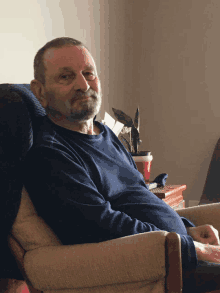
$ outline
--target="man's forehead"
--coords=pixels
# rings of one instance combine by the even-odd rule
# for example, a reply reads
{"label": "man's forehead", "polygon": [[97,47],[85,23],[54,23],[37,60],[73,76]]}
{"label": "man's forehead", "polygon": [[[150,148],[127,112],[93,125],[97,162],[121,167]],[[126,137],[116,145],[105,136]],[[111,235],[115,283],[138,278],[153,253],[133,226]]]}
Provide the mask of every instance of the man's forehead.
{"label": "man's forehead", "polygon": [[95,68],[95,63],[91,55],[87,49],[83,47],[75,46],[64,46],[66,47],[56,48],[51,48],[46,51],[44,55],[44,60],[46,67],[54,67],[59,68],[64,67],[72,67],[70,66],[79,67],[77,66],[91,67]]}

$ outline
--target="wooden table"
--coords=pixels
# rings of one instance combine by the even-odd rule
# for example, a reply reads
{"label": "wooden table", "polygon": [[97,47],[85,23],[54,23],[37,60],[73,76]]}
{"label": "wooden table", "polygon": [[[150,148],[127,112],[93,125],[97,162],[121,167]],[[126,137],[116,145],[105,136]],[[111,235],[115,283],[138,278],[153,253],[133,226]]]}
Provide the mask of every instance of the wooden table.
{"label": "wooden table", "polygon": [[183,192],[186,188],[186,185],[168,185],[164,187],[155,188],[151,190],[150,191],[160,198],[162,200],[172,207],[175,210],[182,208],[185,208],[185,201],[183,197]]}

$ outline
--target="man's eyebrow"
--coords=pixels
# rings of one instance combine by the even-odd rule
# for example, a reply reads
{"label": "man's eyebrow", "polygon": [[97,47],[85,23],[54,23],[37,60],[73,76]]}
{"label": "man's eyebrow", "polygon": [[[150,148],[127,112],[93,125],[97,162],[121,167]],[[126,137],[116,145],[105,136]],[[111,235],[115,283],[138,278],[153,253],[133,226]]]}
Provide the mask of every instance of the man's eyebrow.
{"label": "man's eyebrow", "polygon": [[72,71],[74,70],[70,67],[63,67],[58,70],[60,71],[67,70],[68,71]]}
{"label": "man's eyebrow", "polygon": [[84,70],[94,70],[95,72],[95,68],[91,65],[87,65],[89,66],[86,66]]}

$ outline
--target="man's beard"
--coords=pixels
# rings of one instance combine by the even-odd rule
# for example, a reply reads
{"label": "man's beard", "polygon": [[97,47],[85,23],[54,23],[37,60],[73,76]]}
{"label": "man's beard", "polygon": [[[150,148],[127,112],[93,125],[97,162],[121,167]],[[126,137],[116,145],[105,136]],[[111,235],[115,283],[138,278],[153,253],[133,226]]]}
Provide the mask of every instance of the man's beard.
{"label": "man's beard", "polygon": [[[66,109],[68,109],[68,114],[65,114],[66,119],[71,122],[78,121],[79,121],[83,122],[95,117],[99,112],[101,107],[102,98],[101,89],[99,93],[98,93],[91,89],[90,89],[85,93],[81,91],[75,93],[73,97],[65,102]],[[63,114],[57,110],[56,110],[49,106],[47,106],[46,111],[48,115],[49,113],[52,117],[56,117],[63,116]],[[80,109],[75,108],[73,104],[78,103],[80,104]],[[51,95],[51,92],[47,94]]]}

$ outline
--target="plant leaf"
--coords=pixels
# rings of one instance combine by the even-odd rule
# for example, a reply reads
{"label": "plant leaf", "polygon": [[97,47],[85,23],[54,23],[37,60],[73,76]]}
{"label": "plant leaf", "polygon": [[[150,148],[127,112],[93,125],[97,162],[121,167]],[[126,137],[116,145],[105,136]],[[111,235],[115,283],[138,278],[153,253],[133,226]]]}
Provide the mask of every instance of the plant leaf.
{"label": "plant leaf", "polygon": [[134,151],[136,154],[138,151],[138,147],[140,139],[139,137],[139,133],[137,129],[133,126],[131,130],[131,138]]}
{"label": "plant leaf", "polygon": [[137,108],[134,121],[134,125],[135,127],[138,131],[139,132],[140,123],[140,119],[139,108]]}
{"label": "plant leaf", "polygon": [[122,138],[126,143],[128,147],[129,151],[130,152],[131,152],[131,148],[130,144],[127,139],[123,136],[121,136]]}
{"label": "plant leaf", "polygon": [[126,127],[131,127],[133,126],[133,122],[132,118],[125,114],[123,111],[112,108],[113,111],[115,116],[119,122],[123,123]]}

